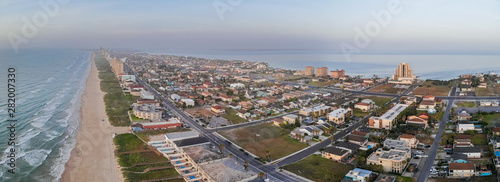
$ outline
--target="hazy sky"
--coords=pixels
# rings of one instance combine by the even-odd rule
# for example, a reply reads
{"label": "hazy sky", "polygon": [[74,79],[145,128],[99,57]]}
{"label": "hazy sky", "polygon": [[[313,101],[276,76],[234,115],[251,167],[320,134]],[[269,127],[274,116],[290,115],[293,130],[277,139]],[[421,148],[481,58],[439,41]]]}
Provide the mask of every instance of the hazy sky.
{"label": "hazy sky", "polygon": [[[11,39],[17,40],[20,48],[97,48],[101,46],[108,48],[166,49],[320,49],[339,50],[341,42],[354,46],[363,51],[404,51],[461,52],[465,51],[478,52],[500,52],[500,2],[492,0],[402,0],[398,1],[380,0],[309,1],[303,0],[213,0],[185,1],[124,1],[70,0],[64,4],[58,4],[59,9],[53,13],[46,10],[39,5],[40,2],[56,2],[56,0],[0,0],[0,48],[12,49]],[[362,46],[354,44],[354,39],[360,35],[356,28],[366,33],[365,26],[376,25],[380,27],[376,35],[368,36],[370,42]],[[398,12],[390,14],[391,18],[385,26],[381,26],[371,12],[389,12],[388,4],[399,1]],[[39,22],[33,25],[38,29],[30,34],[23,33],[23,27],[34,22],[33,17]],[[43,22],[45,14],[48,22]],[[25,23],[23,19],[30,21]]]}

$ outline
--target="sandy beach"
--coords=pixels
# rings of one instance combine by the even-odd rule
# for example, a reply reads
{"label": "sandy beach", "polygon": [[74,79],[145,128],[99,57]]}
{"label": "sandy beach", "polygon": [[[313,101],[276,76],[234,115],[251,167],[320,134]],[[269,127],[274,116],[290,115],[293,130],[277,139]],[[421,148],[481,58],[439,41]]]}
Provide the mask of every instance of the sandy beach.
{"label": "sandy beach", "polygon": [[[77,136],[75,148],[72,150],[70,159],[65,165],[65,170],[61,177],[60,181],[65,182],[85,181],[114,182],[121,182],[125,180],[122,175],[116,158],[114,154],[115,147],[112,141],[112,135],[115,133],[125,133],[130,131],[128,127],[112,127],[107,120],[107,116],[105,112],[105,105],[103,99],[105,93],[100,90],[100,81],[96,67],[93,58],[93,53],[91,58],[92,62],[91,70],[87,79],[85,91],[82,96],[82,104],[80,112],[82,121]],[[104,123],[101,119],[105,119]]]}

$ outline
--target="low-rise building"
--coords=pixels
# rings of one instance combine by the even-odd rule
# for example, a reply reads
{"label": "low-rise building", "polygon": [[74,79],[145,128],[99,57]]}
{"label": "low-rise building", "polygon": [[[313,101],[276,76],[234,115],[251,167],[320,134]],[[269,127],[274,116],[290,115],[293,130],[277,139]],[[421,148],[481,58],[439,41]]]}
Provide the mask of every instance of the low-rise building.
{"label": "low-rise building", "polygon": [[189,106],[193,106],[194,108],[195,104],[195,101],[191,99],[181,99],[181,102],[184,103],[185,103],[185,105],[189,107]]}
{"label": "low-rise building", "polygon": [[458,147],[453,150],[454,153],[466,154],[469,159],[474,158],[481,158],[482,149],[479,147]]}
{"label": "low-rise building", "polygon": [[465,131],[474,130],[475,130],[475,127],[473,123],[469,121],[458,121],[457,128],[456,132],[457,131],[459,133],[464,133]]}
{"label": "low-rise building", "polygon": [[144,90],[142,90],[140,91],[141,95],[141,98],[146,99],[150,99],[154,100],[155,98],[153,94],[148,91]]}
{"label": "low-rise building", "polygon": [[320,105],[318,106],[310,107],[301,109],[299,112],[299,115],[306,116],[306,117],[310,116],[314,113],[315,116],[319,116],[324,115],[329,112],[330,112],[332,108],[329,106],[324,105]]}
{"label": "low-rise building", "polygon": [[459,135],[461,134],[454,136],[455,143],[455,147],[472,147],[473,145],[471,143],[471,135]]}
{"label": "low-rise building", "polygon": [[356,104],[355,104],[354,108],[360,109],[361,111],[366,112],[372,110],[375,106],[375,102],[370,99],[365,99],[360,102]]}
{"label": "low-rise building", "polygon": [[382,129],[391,130],[393,126],[393,122],[400,113],[408,107],[408,105],[404,104],[397,104],[384,114],[382,116],[378,117],[371,117],[369,120],[369,122],[368,127],[371,128],[378,129]]}
{"label": "low-rise building", "polygon": [[329,121],[337,124],[338,125],[342,124],[347,120],[345,119],[351,116],[352,116],[353,110],[349,108],[345,109],[343,108],[339,108],[329,113],[328,118]]}
{"label": "low-rise building", "polygon": [[458,177],[471,177],[475,175],[475,167],[474,163],[450,163],[449,166],[449,176]]}
{"label": "low-rise building", "polygon": [[351,151],[342,149],[335,147],[328,147],[324,149],[322,153],[322,157],[328,159],[334,160],[336,161],[340,161],[350,153],[350,152]]}
{"label": "low-rise building", "polygon": [[216,114],[221,115],[219,114],[224,114],[225,112],[225,108],[221,106],[215,105],[217,106],[212,106],[211,109],[211,111],[215,113]]}
{"label": "low-rise building", "polygon": [[370,176],[372,173],[372,171],[356,168],[348,172],[345,176],[346,179],[350,181],[357,182],[369,182]]}
{"label": "low-rise building", "polygon": [[293,124],[297,121],[298,118],[299,120],[299,116],[298,116],[294,114],[290,114],[283,116],[283,120],[287,121],[288,123]]}
{"label": "low-rise building", "polygon": [[142,125],[143,130],[154,130],[165,129],[181,127],[182,125],[182,124],[178,119],[174,118],[171,118],[167,121],[164,120],[160,122],[150,122],[140,123],[141,127]]}
{"label": "low-rise building", "polygon": [[386,151],[381,148],[378,149],[367,158],[367,164],[370,165],[382,165],[383,167],[383,171],[385,172],[402,173],[407,164],[407,159],[411,159],[411,151],[409,148],[405,149],[401,148],[391,149],[387,151]]}
{"label": "low-rise building", "polygon": [[458,121],[465,121],[470,120],[471,116],[468,112],[467,114],[467,111],[463,110],[465,111],[460,112],[457,116]]}
{"label": "low-rise building", "polygon": [[417,148],[417,146],[419,143],[419,142],[416,137],[417,136],[406,134],[402,134],[399,138],[399,140],[403,141],[407,141],[410,145],[411,148]]}
{"label": "low-rise building", "polygon": [[157,121],[161,120],[162,116],[162,110],[154,105],[152,104],[142,104],[144,105],[140,105],[133,107],[133,114],[137,117],[143,119],[147,119],[153,121]]}
{"label": "low-rise building", "polygon": [[287,123],[285,120],[278,118],[276,118],[272,120],[272,123],[276,126],[280,126],[284,124],[288,124]]}

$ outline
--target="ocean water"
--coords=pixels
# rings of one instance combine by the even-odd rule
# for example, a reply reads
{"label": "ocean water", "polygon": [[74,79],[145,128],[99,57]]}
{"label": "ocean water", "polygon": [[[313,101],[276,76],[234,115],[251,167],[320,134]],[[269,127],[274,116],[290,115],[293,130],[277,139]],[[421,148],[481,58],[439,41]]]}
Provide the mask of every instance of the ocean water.
{"label": "ocean water", "polygon": [[338,52],[318,50],[144,50],[138,52],[144,52],[158,55],[163,54],[168,55],[189,56],[215,59],[242,60],[266,62],[271,66],[275,68],[279,68],[299,70],[304,70],[306,66],[321,67],[326,66],[329,70],[342,69],[346,70],[346,74],[353,76],[358,75],[369,77],[374,75],[383,76],[390,76],[395,73],[398,64],[402,62],[410,63],[415,75],[422,79],[431,79],[446,80],[457,77],[462,74],[487,73],[491,71],[499,74],[500,66],[500,54],[431,54],[421,53],[417,54],[401,53],[368,53],[352,55],[349,61],[343,54]]}
{"label": "ocean water", "polygon": [[[81,96],[85,87],[86,81],[90,68],[90,52],[81,50],[23,50],[17,54],[10,50],[0,50],[0,75],[4,76],[0,80],[0,181],[58,181],[64,170],[64,166],[68,159],[76,141],[75,137],[80,123],[80,108]],[[9,124],[5,122],[7,118],[7,68],[13,66],[16,70],[16,117],[17,121],[16,126],[16,174],[8,174],[7,159],[7,140],[10,134],[6,128]]]}

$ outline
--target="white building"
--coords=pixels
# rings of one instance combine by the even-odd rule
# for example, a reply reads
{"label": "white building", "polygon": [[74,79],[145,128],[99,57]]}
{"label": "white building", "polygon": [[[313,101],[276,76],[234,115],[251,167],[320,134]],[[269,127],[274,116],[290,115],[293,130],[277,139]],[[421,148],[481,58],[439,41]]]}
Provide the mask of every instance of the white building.
{"label": "white building", "polygon": [[460,133],[464,133],[466,131],[471,130],[475,130],[475,127],[473,123],[465,121],[459,121],[457,125],[457,132]]}
{"label": "white building", "polygon": [[245,88],[245,85],[241,83],[232,83],[234,84],[230,84],[230,88],[236,89],[240,89]]}
{"label": "white building", "polygon": [[141,98],[154,100],[155,99],[154,95],[149,92],[145,90],[141,90]]}
{"label": "white building", "polygon": [[398,115],[408,107],[408,105],[404,104],[397,104],[388,111],[381,116],[379,117],[374,117],[372,116],[369,120],[368,128],[380,129],[384,129],[391,130],[393,126],[392,122],[393,122]]}
{"label": "white building", "polygon": [[177,100],[178,102],[181,98],[182,97],[176,94],[172,94],[170,97],[172,100],[177,102]]}
{"label": "white building", "polygon": [[195,104],[194,100],[190,99],[181,99],[181,102],[185,103],[187,107],[188,106],[195,106]]}
{"label": "white building", "polygon": [[345,122],[346,117],[348,117],[352,115],[352,110],[350,108],[346,109],[342,108],[339,108],[329,113],[328,118],[328,120],[335,123],[340,125],[341,124]]}
{"label": "white building", "polygon": [[365,179],[369,179],[372,172],[372,171],[365,170],[363,169],[355,168],[347,173],[345,177],[350,181],[357,182],[369,182]]}

